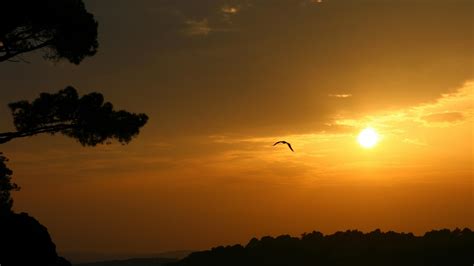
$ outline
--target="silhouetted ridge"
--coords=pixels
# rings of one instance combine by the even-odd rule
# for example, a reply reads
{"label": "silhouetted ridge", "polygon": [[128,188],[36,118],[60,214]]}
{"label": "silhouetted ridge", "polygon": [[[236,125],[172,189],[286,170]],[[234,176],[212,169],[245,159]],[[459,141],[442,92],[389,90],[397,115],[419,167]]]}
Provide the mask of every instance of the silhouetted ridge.
{"label": "silhouetted ridge", "polygon": [[229,266],[238,265],[276,265],[301,266],[306,265],[403,265],[448,265],[452,266],[471,265],[474,261],[474,232],[467,228],[463,230],[458,229],[451,231],[447,229],[429,232],[422,236],[415,236],[411,233],[382,232],[378,230],[368,233],[364,233],[356,230],[340,232],[325,236],[319,232],[305,233],[300,238],[283,235],[275,238],[266,236],[260,239],[253,238],[246,246],[238,245],[214,248],[208,251],[196,252],[191,254],[179,262],[170,265],[180,266],[189,265],[225,265]]}

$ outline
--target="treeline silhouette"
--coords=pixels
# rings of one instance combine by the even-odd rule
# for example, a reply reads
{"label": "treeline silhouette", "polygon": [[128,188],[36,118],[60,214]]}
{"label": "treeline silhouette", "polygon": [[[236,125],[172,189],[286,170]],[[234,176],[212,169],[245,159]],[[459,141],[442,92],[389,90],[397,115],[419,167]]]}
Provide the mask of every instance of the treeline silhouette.
{"label": "treeline silhouette", "polygon": [[207,251],[195,252],[177,263],[167,264],[175,266],[185,266],[204,265],[208,266],[219,265],[231,266],[236,265],[245,265],[250,266],[254,265],[295,266],[318,265],[362,265],[366,266],[375,265],[402,265],[407,266],[414,265],[419,266],[424,265],[469,266],[474,264],[474,232],[467,228],[462,230],[458,229],[451,231],[447,229],[428,232],[422,236],[416,236],[411,233],[383,232],[376,230],[369,233],[365,233],[355,230],[343,232],[337,232],[331,235],[324,235],[319,232],[305,233],[300,238],[283,235],[275,238],[267,236],[260,239],[253,238],[246,246],[239,245],[229,246],[220,246]]}

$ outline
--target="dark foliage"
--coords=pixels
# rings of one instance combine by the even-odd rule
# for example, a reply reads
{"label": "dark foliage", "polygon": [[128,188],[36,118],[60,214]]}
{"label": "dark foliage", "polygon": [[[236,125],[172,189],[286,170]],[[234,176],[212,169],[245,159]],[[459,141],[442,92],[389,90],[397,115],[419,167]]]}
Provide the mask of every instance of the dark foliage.
{"label": "dark foliage", "polygon": [[384,233],[378,230],[365,234],[359,231],[338,232],[334,234],[325,236],[319,232],[313,232],[309,234],[303,234],[301,238],[292,237],[287,235],[280,236],[276,238],[270,237],[264,237],[259,240],[254,237],[245,247],[240,245],[213,248],[209,251],[195,252],[177,263],[169,264],[176,266],[185,266],[204,265],[208,266],[219,265],[233,266],[242,265],[250,266],[254,265],[295,266],[324,265],[385,265],[415,266],[427,265],[466,266],[474,264],[474,233],[469,229],[451,231],[446,229],[438,231],[431,231],[420,237],[412,234],[389,232]]}
{"label": "dark foliage", "polygon": [[66,260],[58,256],[56,252],[56,248],[46,228],[33,218],[24,213],[18,214],[11,213],[7,215],[0,216],[0,234],[1,238],[0,245],[0,262],[2,266],[24,266],[28,265],[47,266],[70,266],[71,264]]}
{"label": "dark foliage", "polygon": [[11,211],[13,200],[11,197],[11,191],[19,190],[19,186],[16,184],[11,182],[11,177],[13,172],[6,165],[7,158],[3,156],[0,151],[0,218],[6,214],[9,214]]}
{"label": "dark foliage", "polygon": [[92,93],[79,97],[76,90],[72,87],[68,87],[54,94],[42,93],[39,97],[32,102],[22,101],[9,104],[14,120],[14,124],[18,132],[0,133],[0,144],[7,142],[14,138],[31,136],[42,133],[47,133],[51,134],[60,133],[78,140],[83,146],[93,146],[106,142],[110,139],[114,139],[123,144],[130,142],[132,138],[139,134],[139,129],[146,124],[148,117],[144,114],[137,114],[128,112],[123,110],[115,111],[112,104],[104,101],[102,94],[98,93]]}
{"label": "dark foliage", "polygon": [[83,0],[1,0],[0,29],[0,62],[10,60],[21,54],[41,49],[44,50],[44,57],[51,60],[56,60],[65,59],[75,64],[79,64],[85,57],[94,55],[98,49],[97,34],[98,23],[95,20],[93,15],[86,11]]}

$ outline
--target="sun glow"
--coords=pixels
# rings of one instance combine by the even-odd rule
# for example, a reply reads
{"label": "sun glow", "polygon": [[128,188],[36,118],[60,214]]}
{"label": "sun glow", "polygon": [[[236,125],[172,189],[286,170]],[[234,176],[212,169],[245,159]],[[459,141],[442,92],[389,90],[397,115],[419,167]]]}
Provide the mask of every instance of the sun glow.
{"label": "sun glow", "polygon": [[379,140],[379,136],[376,131],[372,128],[366,128],[360,132],[357,139],[360,145],[365,148],[371,148],[375,146]]}

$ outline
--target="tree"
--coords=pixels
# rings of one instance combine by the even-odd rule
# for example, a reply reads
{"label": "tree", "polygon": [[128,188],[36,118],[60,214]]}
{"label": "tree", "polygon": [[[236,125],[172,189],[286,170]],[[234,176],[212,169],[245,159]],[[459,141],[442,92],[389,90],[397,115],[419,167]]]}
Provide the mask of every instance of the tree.
{"label": "tree", "polygon": [[13,1],[2,1],[1,6],[2,12],[0,16],[0,62],[7,61],[12,61],[21,54],[37,50],[44,51],[43,55],[46,59],[57,61],[63,59],[75,64],[79,64],[85,57],[92,56],[97,52],[98,45],[97,38],[98,33],[97,30],[98,24],[95,20],[93,15],[86,10],[82,0],[15,0]]}
{"label": "tree", "polygon": [[13,203],[10,192],[12,191],[19,190],[19,186],[16,184],[11,182],[11,178],[12,172],[6,165],[7,159],[0,152],[0,216],[10,213]]}
{"label": "tree", "polygon": [[84,146],[93,146],[107,142],[113,138],[123,144],[127,144],[131,139],[139,134],[140,128],[144,126],[148,119],[147,115],[142,113],[138,114],[128,112],[123,110],[115,111],[112,104],[104,101],[102,94],[95,92],[79,97],[77,91],[72,87],[68,87],[54,94],[46,93],[41,93],[39,97],[32,102],[24,101],[20,101],[9,104],[13,117],[13,121],[17,131],[13,132],[0,133],[0,144],[5,143],[15,138],[28,137],[43,133],[52,134],[60,133],[67,136],[75,139]]}

